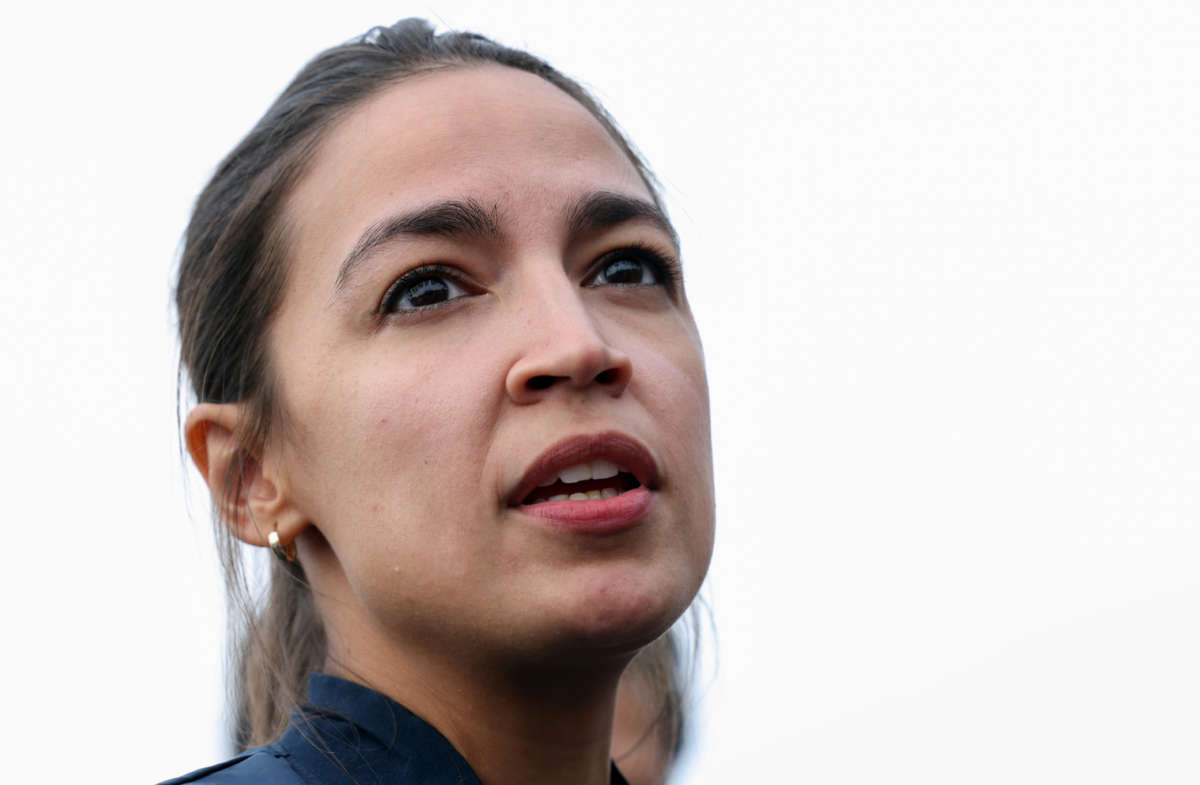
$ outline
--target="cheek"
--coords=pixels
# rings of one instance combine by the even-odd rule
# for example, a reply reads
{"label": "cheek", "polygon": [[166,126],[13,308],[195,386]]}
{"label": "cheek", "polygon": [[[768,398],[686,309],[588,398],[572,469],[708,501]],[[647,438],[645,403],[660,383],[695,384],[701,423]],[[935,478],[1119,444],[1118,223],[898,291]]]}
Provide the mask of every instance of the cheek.
{"label": "cheek", "polygon": [[711,475],[711,456],[709,395],[702,349],[694,328],[681,322],[672,340],[645,343],[634,360],[634,377],[643,385],[645,405],[651,411],[660,427],[668,430],[665,447],[678,451],[674,456],[690,467],[705,467],[704,475]]}
{"label": "cheek", "polygon": [[304,485],[316,491],[306,497],[314,520],[336,548],[345,539],[352,548],[371,532],[372,548],[395,549],[397,559],[407,550],[403,543],[418,535],[434,548],[447,529],[439,523],[467,497],[465,491],[480,484],[483,449],[488,433],[486,393],[481,365],[460,354],[451,362],[439,362],[407,352],[365,357],[351,367],[341,366],[309,401],[309,409],[296,419],[308,424],[298,447],[306,467]]}
{"label": "cheek", "polygon": [[305,512],[329,543],[350,590],[370,612],[383,618],[413,618],[430,613],[429,597],[447,597],[458,591],[474,591],[493,546],[483,522],[489,517],[479,490],[492,426],[485,376],[491,372],[481,358],[451,353],[451,363],[394,351],[340,367],[316,397],[312,397],[306,417],[307,429],[300,448],[305,466],[303,479]]}
{"label": "cheek", "polygon": [[714,524],[714,502],[709,400],[703,355],[698,338],[693,329],[681,329],[676,340],[663,341],[647,346],[635,361],[635,378],[642,377],[640,395],[656,424],[669,465],[677,468],[675,475],[666,479],[676,486],[674,495],[682,505],[679,536],[685,540],[680,546],[693,568],[706,566],[711,556]]}

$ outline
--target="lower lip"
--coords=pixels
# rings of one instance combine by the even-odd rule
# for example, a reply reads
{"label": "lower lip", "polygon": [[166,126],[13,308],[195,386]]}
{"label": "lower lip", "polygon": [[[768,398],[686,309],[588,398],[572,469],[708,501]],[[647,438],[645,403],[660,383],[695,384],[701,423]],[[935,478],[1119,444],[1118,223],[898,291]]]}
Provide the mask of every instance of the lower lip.
{"label": "lower lip", "polygon": [[554,526],[576,532],[597,533],[615,532],[630,528],[640,523],[648,513],[654,502],[653,494],[645,487],[638,487],[609,499],[547,502],[517,507],[520,511]]}

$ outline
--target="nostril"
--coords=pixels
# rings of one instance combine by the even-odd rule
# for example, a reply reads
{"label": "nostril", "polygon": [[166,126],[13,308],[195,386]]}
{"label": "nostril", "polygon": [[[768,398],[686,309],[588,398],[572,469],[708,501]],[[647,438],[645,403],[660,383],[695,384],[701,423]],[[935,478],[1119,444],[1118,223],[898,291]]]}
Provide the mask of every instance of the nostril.
{"label": "nostril", "polygon": [[617,371],[610,368],[596,375],[595,380],[596,384],[607,385],[617,381]]}
{"label": "nostril", "polygon": [[527,381],[527,388],[534,390],[545,390],[552,386],[556,381],[558,377],[547,375],[539,375],[531,378]]}

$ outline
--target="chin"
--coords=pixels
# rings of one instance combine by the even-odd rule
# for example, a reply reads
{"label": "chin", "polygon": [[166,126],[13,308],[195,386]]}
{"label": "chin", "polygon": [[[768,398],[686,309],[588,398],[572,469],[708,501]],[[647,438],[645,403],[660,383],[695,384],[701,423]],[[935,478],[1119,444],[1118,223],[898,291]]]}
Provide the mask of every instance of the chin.
{"label": "chin", "polygon": [[540,616],[546,623],[542,630],[548,651],[570,655],[575,662],[595,656],[605,660],[630,658],[664,633],[686,610],[699,587],[642,575],[605,576],[587,575],[568,583],[554,599],[553,608]]}

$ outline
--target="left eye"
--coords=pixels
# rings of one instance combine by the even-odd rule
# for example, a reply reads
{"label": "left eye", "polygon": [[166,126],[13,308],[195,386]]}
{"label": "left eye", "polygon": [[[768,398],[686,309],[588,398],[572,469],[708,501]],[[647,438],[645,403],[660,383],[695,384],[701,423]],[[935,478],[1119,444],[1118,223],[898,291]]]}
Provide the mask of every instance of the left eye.
{"label": "left eye", "polygon": [[663,264],[660,260],[633,253],[625,253],[613,257],[601,264],[597,272],[587,283],[591,286],[614,285],[637,286],[659,285],[664,283]]}
{"label": "left eye", "polygon": [[451,277],[432,270],[416,270],[400,278],[387,291],[381,304],[381,313],[411,312],[435,307],[469,294]]}

